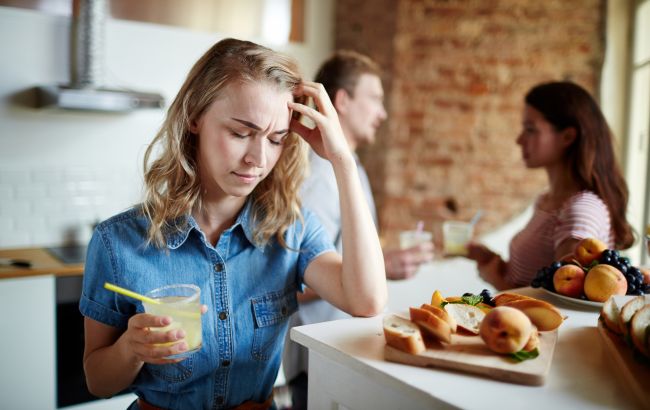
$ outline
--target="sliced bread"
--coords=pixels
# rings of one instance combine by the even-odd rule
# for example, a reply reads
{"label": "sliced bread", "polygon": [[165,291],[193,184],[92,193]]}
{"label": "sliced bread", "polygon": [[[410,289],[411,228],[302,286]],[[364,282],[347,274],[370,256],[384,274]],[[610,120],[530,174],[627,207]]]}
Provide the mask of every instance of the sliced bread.
{"label": "sliced bread", "polygon": [[430,336],[435,340],[441,341],[447,343],[451,343],[451,328],[448,323],[431,312],[427,310],[419,308],[409,307],[411,321],[415,323],[419,326],[423,333]]}
{"label": "sliced bread", "polygon": [[650,359],[650,305],[645,305],[634,314],[630,322],[630,326],[629,330],[630,336],[635,347],[643,354]]}
{"label": "sliced bread", "polygon": [[607,329],[617,334],[622,334],[621,325],[619,321],[620,314],[620,310],[616,302],[615,298],[611,297],[603,304],[601,311],[601,317]]}
{"label": "sliced bread", "polygon": [[509,306],[520,310],[528,316],[532,323],[536,326],[539,331],[549,331],[557,329],[563,322],[564,318],[561,313],[556,307],[549,303],[538,299],[530,298],[522,299],[510,301],[501,306]]}
{"label": "sliced bread", "polygon": [[405,352],[412,354],[418,354],[422,352],[426,349],[424,343],[419,327],[415,323],[396,315],[392,314],[383,317],[383,329],[386,341],[388,345]]}
{"label": "sliced bread", "polygon": [[635,313],[642,308],[645,304],[645,296],[638,296],[625,303],[621,309],[619,319],[621,330],[624,335],[629,335],[630,323]]}
{"label": "sliced bread", "polygon": [[457,332],[457,323],[455,319],[448,314],[448,312],[439,307],[433,305],[427,304],[422,304],[421,309],[427,310],[442,319],[449,324],[449,325],[453,334]]}
{"label": "sliced bread", "polygon": [[454,319],[457,324],[457,326],[473,334],[479,334],[480,324],[486,314],[483,310],[475,306],[459,303],[449,303],[444,306],[444,310]]}

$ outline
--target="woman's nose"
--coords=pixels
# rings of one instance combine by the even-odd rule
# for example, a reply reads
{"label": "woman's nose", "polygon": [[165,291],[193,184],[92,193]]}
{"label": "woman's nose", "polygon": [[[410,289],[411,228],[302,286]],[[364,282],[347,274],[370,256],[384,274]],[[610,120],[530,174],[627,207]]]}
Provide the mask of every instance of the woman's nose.
{"label": "woman's nose", "polygon": [[248,165],[252,165],[258,168],[263,168],[266,166],[265,143],[265,138],[253,138],[248,146],[248,148],[244,160]]}

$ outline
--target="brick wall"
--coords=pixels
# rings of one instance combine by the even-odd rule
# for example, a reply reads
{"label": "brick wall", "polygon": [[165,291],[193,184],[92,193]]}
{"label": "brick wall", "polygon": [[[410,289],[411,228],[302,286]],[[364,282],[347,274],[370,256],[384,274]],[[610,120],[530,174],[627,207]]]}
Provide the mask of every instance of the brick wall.
{"label": "brick wall", "polygon": [[477,229],[481,233],[497,227],[523,211],[547,184],[544,171],[525,169],[515,140],[520,130],[523,96],[530,87],[542,81],[569,79],[596,93],[604,56],[604,0],[546,1],[509,0],[337,0],[335,47],[356,49],[376,59],[385,71],[386,102],[389,119],[379,132],[377,144],[361,149],[360,154],[369,174],[377,202],[382,234],[392,239],[397,230],[414,227],[418,220],[423,220],[428,228],[438,232],[441,220],[448,218],[468,219],[480,207],[486,212]]}

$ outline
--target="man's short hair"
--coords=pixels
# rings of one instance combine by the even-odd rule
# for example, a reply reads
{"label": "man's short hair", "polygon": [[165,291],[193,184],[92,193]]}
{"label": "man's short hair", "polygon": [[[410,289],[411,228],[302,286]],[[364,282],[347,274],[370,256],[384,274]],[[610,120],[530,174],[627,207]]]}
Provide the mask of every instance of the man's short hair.
{"label": "man's short hair", "polygon": [[377,63],[367,56],[352,50],[340,50],[336,52],[322,64],[315,77],[316,82],[323,84],[331,100],[333,101],[337,91],[343,88],[350,96],[354,96],[353,92],[359,78],[363,74],[372,74],[381,77],[381,71]]}

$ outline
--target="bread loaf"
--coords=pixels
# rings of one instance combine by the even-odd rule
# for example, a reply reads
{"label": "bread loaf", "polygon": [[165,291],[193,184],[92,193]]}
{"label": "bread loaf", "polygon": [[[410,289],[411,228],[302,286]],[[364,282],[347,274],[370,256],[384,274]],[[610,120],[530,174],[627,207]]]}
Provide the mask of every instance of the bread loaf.
{"label": "bread loaf", "polygon": [[383,330],[387,344],[402,351],[412,354],[418,354],[425,350],[425,346],[423,340],[419,327],[414,323],[406,319],[396,315],[388,315],[383,318]]}

